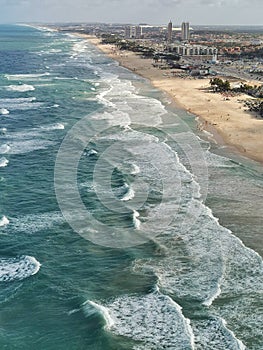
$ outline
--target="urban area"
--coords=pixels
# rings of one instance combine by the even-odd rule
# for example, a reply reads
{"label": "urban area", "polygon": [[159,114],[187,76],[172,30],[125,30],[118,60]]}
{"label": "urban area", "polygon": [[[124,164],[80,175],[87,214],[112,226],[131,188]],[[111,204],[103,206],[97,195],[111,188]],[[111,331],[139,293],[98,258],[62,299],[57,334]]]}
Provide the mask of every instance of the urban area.
{"label": "urban area", "polygon": [[[249,110],[257,112],[263,117],[262,99],[263,95],[263,27],[249,26],[245,27],[231,26],[193,26],[188,22],[184,22],[180,25],[174,25],[171,20],[167,25],[156,25],[142,24],[134,25],[93,23],[89,24],[71,24],[55,26],[57,30],[95,36],[101,39],[102,43],[115,45],[120,50],[132,51],[144,58],[152,58],[152,64],[162,70],[166,70],[179,77],[187,77],[197,79],[211,77],[211,84],[216,90],[229,91],[233,93],[244,92],[251,96],[252,100],[248,104]],[[228,84],[231,79],[234,84]]]}

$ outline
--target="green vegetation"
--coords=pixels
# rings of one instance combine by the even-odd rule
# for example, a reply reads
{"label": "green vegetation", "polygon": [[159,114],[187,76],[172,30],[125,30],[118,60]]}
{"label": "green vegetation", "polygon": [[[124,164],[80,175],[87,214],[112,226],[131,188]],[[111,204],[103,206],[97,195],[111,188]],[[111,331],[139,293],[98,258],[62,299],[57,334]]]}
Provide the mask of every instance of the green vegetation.
{"label": "green vegetation", "polygon": [[118,37],[114,35],[109,35],[105,34],[101,36],[101,40],[102,44],[113,44],[117,46],[119,50],[125,50],[139,53],[143,55],[145,57],[153,57],[155,52],[156,51],[152,48],[132,40],[126,40]]}
{"label": "green vegetation", "polygon": [[260,116],[263,117],[263,99],[253,99],[245,101],[245,106],[248,107],[249,111],[250,111],[254,112],[259,113]]}
{"label": "green vegetation", "polygon": [[236,89],[234,89],[238,92],[246,93],[247,94],[254,97],[259,98],[263,98],[263,87],[261,86],[254,85],[254,86],[246,84],[247,83],[241,83],[240,87]]}
{"label": "green vegetation", "polygon": [[118,44],[116,43],[120,42],[120,40],[116,35],[106,34],[102,34],[101,36],[101,40],[102,44]]}
{"label": "green vegetation", "polygon": [[225,81],[217,77],[210,80],[210,84],[215,90],[216,91],[222,92],[229,91],[231,90],[230,83],[228,80],[225,80]]}
{"label": "green vegetation", "polygon": [[109,35],[105,34],[101,36],[101,42],[104,44],[113,44],[117,46],[119,50],[125,50],[135,52],[140,54],[145,58],[152,58],[156,61],[160,60],[173,61],[177,61],[181,58],[180,57],[179,55],[168,51],[158,52],[152,47],[146,45],[141,42],[130,40],[120,38],[115,35]]}
{"label": "green vegetation", "polygon": [[229,81],[225,80],[225,81],[219,78],[215,78],[210,80],[210,84],[214,89],[215,91],[222,92],[240,93],[244,93],[253,97],[255,98],[245,101],[245,105],[250,111],[258,113],[262,118],[263,116],[263,87],[261,86],[254,85],[254,86],[246,84],[247,83],[241,83],[239,87],[231,88]]}

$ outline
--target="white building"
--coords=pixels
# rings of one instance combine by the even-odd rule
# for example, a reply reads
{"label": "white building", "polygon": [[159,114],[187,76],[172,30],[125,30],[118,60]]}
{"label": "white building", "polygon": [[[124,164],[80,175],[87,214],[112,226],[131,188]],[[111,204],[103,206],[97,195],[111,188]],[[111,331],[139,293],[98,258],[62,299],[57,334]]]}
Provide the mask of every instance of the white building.
{"label": "white building", "polygon": [[135,26],[134,29],[134,38],[139,39],[142,37],[142,27],[140,26]]}
{"label": "white building", "polygon": [[199,45],[195,45],[183,44],[181,45],[173,45],[172,48],[174,52],[182,56],[199,56],[203,55],[216,57],[215,56],[217,55],[218,51],[216,47],[211,47]]}
{"label": "white building", "polygon": [[181,39],[184,41],[188,41],[190,38],[190,29],[189,22],[183,22],[181,26]]}
{"label": "white building", "polygon": [[142,36],[142,27],[140,26],[127,26],[125,29],[125,38],[128,39],[133,38],[140,39]]}

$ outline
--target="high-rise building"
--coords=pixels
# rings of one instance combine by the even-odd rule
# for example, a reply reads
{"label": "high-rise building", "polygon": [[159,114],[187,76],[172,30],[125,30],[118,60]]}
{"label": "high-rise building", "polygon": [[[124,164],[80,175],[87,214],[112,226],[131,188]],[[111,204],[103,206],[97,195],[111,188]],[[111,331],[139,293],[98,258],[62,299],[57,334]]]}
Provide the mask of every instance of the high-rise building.
{"label": "high-rise building", "polygon": [[181,26],[181,39],[184,41],[188,41],[190,38],[190,29],[189,22],[183,22]]}
{"label": "high-rise building", "polygon": [[142,36],[142,27],[140,26],[135,26],[134,31],[134,36],[136,39],[140,39]]}
{"label": "high-rise building", "polygon": [[142,36],[142,27],[140,26],[128,26],[126,27],[125,28],[125,37],[126,39],[133,38],[140,39]]}
{"label": "high-rise building", "polygon": [[167,31],[167,42],[170,43],[171,43],[172,39],[172,24],[171,20],[168,24]]}
{"label": "high-rise building", "polygon": [[131,28],[132,27],[128,26],[126,27],[125,28],[125,38],[127,39],[131,38]]}

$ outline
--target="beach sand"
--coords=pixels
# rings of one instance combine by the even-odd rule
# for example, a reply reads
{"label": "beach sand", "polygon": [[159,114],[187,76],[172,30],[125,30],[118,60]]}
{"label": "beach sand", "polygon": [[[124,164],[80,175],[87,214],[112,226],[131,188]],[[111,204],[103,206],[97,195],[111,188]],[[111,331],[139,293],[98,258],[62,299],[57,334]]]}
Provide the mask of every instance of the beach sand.
{"label": "beach sand", "polygon": [[210,89],[209,78],[199,79],[189,78],[183,78],[176,76],[176,70],[162,70],[152,66],[152,59],[143,59],[135,53],[128,51],[120,51],[113,45],[100,44],[100,39],[92,36],[82,35],[86,38],[110,57],[119,62],[119,64],[144,77],[150,80],[153,85],[169,94],[172,99],[179,106],[185,109],[196,116],[200,117],[198,126],[201,130],[216,131],[215,139],[220,141],[231,147],[233,151],[237,150],[247,157],[263,163],[263,119],[246,110],[243,101],[249,98],[246,94],[241,94],[237,96],[226,98],[221,93],[215,93]]}

